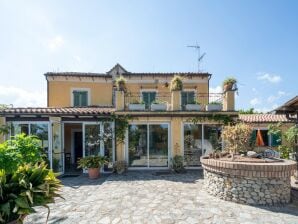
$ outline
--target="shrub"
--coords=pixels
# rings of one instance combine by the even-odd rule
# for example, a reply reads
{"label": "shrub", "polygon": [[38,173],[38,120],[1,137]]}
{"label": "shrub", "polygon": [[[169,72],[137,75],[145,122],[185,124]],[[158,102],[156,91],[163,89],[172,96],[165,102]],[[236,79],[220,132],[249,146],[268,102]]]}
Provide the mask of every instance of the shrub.
{"label": "shrub", "polygon": [[126,172],[127,168],[127,162],[125,161],[116,161],[113,165],[113,172],[116,172],[117,174],[121,174],[125,172]]}
{"label": "shrub", "polygon": [[0,145],[0,169],[4,169],[6,173],[10,173],[17,170],[18,166],[28,163],[36,164],[34,163],[45,161],[46,157],[41,146],[40,140],[35,136],[21,134],[19,135],[13,136],[8,140],[1,144]]}
{"label": "shrub", "polygon": [[119,76],[116,80],[116,85],[118,90],[123,91],[127,90],[126,89],[126,84],[127,80],[122,76]]}
{"label": "shrub", "polygon": [[172,167],[175,172],[179,173],[184,171],[185,170],[184,168],[183,159],[184,161],[183,156],[179,155],[175,155],[172,159]]}
{"label": "shrub", "polygon": [[252,130],[251,126],[248,125],[243,123],[239,123],[233,126],[229,125],[230,126],[224,126],[222,133],[222,138],[224,139],[225,145],[225,149],[226,149],[233,155],[241,151],[245,152],[248,151],[249,147]]}
{"label": "shrub", "polygon": [[22,224],[22,220],[25,216],[35,212],[33,207],[38,206],[43,206],[48,208],[48,216],[49,214],[49,208],[46,204],[54,202],[55,197],[61,197],[58,192],[61,185],[59,180],[57,179],[52,171],[48,169],[45,163],[33,165],[28,164],[19,166],[19,168],[12,173],[7,173],[3,170],[0,170],[0,223],[6,223],[17,220]]}
{"label": "shrub", "polygon": [[177,75],[175,75],[171,81],[170,88],[171,91],[181,91],[183,88],[183,84],[181,76]]}

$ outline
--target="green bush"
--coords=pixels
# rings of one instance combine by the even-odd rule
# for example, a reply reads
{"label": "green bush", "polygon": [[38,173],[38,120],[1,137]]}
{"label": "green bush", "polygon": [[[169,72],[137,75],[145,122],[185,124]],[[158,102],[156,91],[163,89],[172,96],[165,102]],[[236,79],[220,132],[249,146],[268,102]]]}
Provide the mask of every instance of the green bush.
{"label": "green bush", "polygon": [[102,156],[90,156],[82,158],[78,161],[79,166],[77,167],[79,168],[87,169],[92,168],[99,168],[103,166],[103,165],[108,163],[108,159],[106,157]]}
{"label": "green bush", "polygon": [[179,173],[184,171],[185,170],[184,168],[183,159],[184,161],[183,156],[179,155],[175,155],[172,160],[172,167],[175,172]]}
{"label": "green bush", "polygon": [[6,173],[10,173],[16,170],[19,165],[23,165],[29,163],[36,164],[34,163],[45,161],[46,157],[41,146],[40,140],[35,136],[21,134],[19,135],[13,136],[8,140],[1,144],[0,145],[0,169],[4,169]]}
{"label": "green bush", "polygon": [[53,172],[47,168],[45,162],[34,165],[28,164],[19,166],[19,168],[12,173],[7,173],[3,170],[0,170],[0,223],[7,223],[16,220],[20,223],[22,223],[22,220],[25,216],[35,212],[33,207],[38,206],[43,206],[49,209],[47,205],[49,203],[53,203],[56,196],[57,197],[61,197],[58,192],[61,185],[59,180],[55,176]]}

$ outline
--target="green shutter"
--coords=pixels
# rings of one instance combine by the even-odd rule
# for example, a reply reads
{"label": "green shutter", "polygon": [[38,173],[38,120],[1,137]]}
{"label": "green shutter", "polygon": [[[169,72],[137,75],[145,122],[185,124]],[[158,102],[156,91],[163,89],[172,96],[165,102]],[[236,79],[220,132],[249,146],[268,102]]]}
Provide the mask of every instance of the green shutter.
{"label": "green shutter", "polygon": [[80,105],[80,96],[79,92],[75,91],[73,93],[73,101],[74,99],[73,105],[76,107]]}
{"label": "green shutter", "polygon": [[150,104],[156,100],[156,92],[150,92]]}
{"label": "green shutter", "polygon": [[257,130],[253,130],[253,132],[252,133],[249,141],[250,145],[254,147],[256,144],[256,140]]}
{"label": "green shutter", "polygon": [[181,92],[181,102],[182,106],[185,106],[187,103],[187,92]]}
{"label": "green shutter", "polygon": [[149,96],[148,92],[142,92],[142,98],[145,104],[146,109],[150,108],[149,107]]}
{"label": "green shutter", "polygon": [[275,147],[281,145],[281,135],[279,134],[272,134],[271,137],[271,146]]}
{"label": "green shutter", "polygon": [[88,106],[88,95],[86,91],[82,92],[81,93],[81,106]]}

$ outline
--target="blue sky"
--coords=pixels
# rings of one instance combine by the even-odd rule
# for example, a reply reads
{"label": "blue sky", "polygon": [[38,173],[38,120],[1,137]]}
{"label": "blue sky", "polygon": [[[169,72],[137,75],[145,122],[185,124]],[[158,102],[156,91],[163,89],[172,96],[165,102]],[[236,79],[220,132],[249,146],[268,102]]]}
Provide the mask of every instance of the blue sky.
{"label": "blue sky", "polygon": [[222,80],[228,76],[235,76],[239,82],[239,94],[237,98],[237,109],[253,107],[261,111],[268,111],[298,94],[298,62],[298,1],[276,1],[272,0],[252,1],[217,0],[193,1],[156,0],[144,1],[135,0],[125,1],[64,1],[60,0],[42,1],[11,1],[0,1],[0,66],[1,70],[0,103],[13,104],[17,106],[46,106],[46,82],[43,74],[49,71],[67,71],[106,72],[118,62],[130,72],[191,72],[197,70],[196,51],[185,46],[198,43],[206,54],[201,65],[202,70],[213,74],[211,81],[212,91],[219,91]]}

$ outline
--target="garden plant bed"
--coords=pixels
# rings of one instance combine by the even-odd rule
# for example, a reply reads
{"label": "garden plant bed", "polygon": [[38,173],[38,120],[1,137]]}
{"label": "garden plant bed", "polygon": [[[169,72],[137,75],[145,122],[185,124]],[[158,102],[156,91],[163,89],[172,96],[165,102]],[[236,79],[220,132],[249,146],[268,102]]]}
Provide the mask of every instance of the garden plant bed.
{"label": "garden plant bed", "polygon": [[238,155],[234,155],[234,158],[226,156],[220,158],[216,158],[216,160],[224,161],[237,162],[255,163],[271,163],[282,162],[285,160],[273,158],[257,158],[245,157]]}
{"label": "garden plant bed", "polygon": [[[266,162],[261,159],[244,157],[242,161],[234,161],[230,158],[220,158],[214,159],[207,157],[201,157],[201,162],[204,169],[204,186],[208,193],[222,199],[239,203],[257,205],[266,205],[285,204],[290,202],[291,196],[291,184],[290,179],[296,168],[296,162],[288,160],[282,160],[275,162]],[[263,162],[254,162],[250,159],[255,159]]]}

